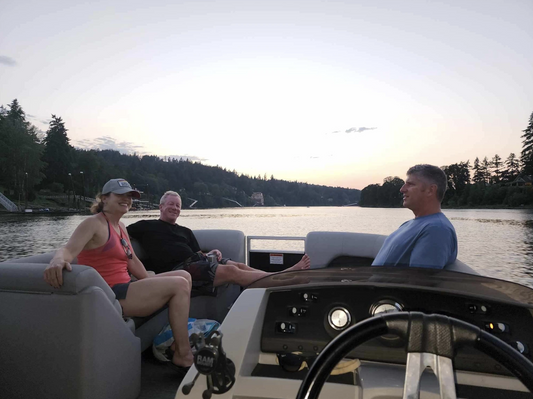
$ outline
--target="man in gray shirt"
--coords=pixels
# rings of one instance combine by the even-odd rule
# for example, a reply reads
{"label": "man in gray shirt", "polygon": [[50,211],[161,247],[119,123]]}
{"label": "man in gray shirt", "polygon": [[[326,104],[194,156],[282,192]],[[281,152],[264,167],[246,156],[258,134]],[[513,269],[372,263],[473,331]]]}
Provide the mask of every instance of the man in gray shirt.
{"label": "man in gray shirt", "polygon": [[402,224],[395,232],[388,236],[373,262],[372,266],[402,266],[436,268],[441,268],[455,261],[457,256],[457,238],[454,227],[441,211],[441,205],[447,186],[447,177],[441,169],[433,165],[424,164],[411,167],[407,172],[407,180],[400,190],[403,195],[403,206],[413,211],[415,218]]}

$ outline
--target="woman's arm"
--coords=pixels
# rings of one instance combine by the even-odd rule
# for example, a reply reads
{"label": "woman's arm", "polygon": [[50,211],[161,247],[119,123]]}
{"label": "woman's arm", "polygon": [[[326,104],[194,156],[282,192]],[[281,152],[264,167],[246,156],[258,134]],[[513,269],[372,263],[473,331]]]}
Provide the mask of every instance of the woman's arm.
{"label": "woman's arm", "polygon": [[44,278],[46,282],[56,288],[59,288],[63,283],[62,271],[65,267],[69,271],[73,270],[70,263],[83,249],[86,245],[94,236],[97,230],[98,222],[95,218],[91,217],[83,221],[76,229],[65,246],[57,250],[54,256],[47,267],[44,272]]}

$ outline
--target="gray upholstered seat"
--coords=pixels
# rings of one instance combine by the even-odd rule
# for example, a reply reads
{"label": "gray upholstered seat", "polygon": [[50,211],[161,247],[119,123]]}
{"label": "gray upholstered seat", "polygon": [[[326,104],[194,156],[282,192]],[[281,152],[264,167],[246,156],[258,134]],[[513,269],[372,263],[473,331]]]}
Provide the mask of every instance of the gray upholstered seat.
{"label": "gray upholstered seat", "polygon": [[140,340],[132,332],[130,326],[121,318],[121,307],[110,288],[94,269],[86,266],[74,265],[71,273],[64,273],[64,284],[59,290],[49,286],[43,279],[45,264],[19,263],[1,263],[0,271],[0,396],[7,398],[122,398],[135,398],[140,393]]}
{"label": "gray upholstered seat", "polygon": [[385,235],[357,233],[316,231],[307,234],[305,244],[305,251],[309,256],[311,260],[311,268],[317,268],[326,267],[336,258],[342,256],[354,256],[362,258],[374,259],[382,245],[386,237]]}
{"label": "gray upholstered seat", "polygon": [[[129,399],[137,397],[140,391],[140,352],[149,347],[154,337],[168,321],[168,311],[162,311],[136,329],[134,323],[123,321],[120,305],[111,289],[93,268],[72,263],[73,272],[64,272],[64,284],[59,290],[50,286],[43,280],[43,272],[52,257],[50,253],[0,263],[0,398],[15,398],[98,399],[102,398]],[[245,249],[245,240],[243,232],[232,230],[200,230],[195,233],[203,250],[218,248],[227,256],[244,263]],[[221,321],[240,292],[240,287],[232,285],[221,288],[218,297],[197,297],[192,299],[190,316],[200,318],[211,318]]]}
{"label": "gray upholstered seat", "polygon": [[[365,258],[370,261],[375,258],[387,236],[383,235],[362,233],[334,232],[324,231],[315,231],[307,234],[305,244],[305,252],[310,256],[311,262],[311,268],[317,268],[326,267],[335,259],[339,257],[345,256],[361,258]],[[454,263],[445,266],[445,270],[455,271],[472,274],[479,274],[470,267],[457,259]]]}

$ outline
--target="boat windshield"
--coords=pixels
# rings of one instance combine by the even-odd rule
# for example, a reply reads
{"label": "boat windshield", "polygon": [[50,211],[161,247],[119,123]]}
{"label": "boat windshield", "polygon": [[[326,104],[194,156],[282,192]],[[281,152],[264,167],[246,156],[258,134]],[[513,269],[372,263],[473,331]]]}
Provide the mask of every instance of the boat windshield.
{"label": "boat windshield", "polygon": [[436,269],[404,267],[341,267],[337,268],[325,268],[286,272],[270,275],[251,284],[248,288],[270,288],[277,287],[289,289],[298,287],[339,285],[346,286],[364,286],[372,285],[378,287],[409,287],[428,291],[449,292],[455,294],[494,300],[533,307],[533,289],[515,283],[483,276]]}

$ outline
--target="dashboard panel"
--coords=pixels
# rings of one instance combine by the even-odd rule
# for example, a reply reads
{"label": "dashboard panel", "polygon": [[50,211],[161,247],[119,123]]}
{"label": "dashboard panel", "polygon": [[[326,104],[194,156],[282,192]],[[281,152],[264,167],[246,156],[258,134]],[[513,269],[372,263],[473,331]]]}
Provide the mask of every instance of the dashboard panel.
{"label": "dashboard panel", "polygon": [[[533,320],[532,306],[527,304],[521,305],[515,302],[491,299],[490,295],[468,295],[466,290],[462,293],[445,292],[421,286],[383,286],[373,284],[338,285],[334,284],[325,286],[308,285],[289,289],[273,289],[269,294],[261,335],[261,351],[273,353],[291,352],[318,353],[335,337],[351,326],[380,312],[417,311],[429,314],[436,313],[457,318],[489,331],[531,359]],[[367,342],[351,352],[349,357],[372,361],[405,364],[407,356],[402,340],[395,336],[385,336]],[[510,374],[502,365],[473,348],[463,348],[458,351],[454,361],[454,367],[459,370],[505,375]]]}

